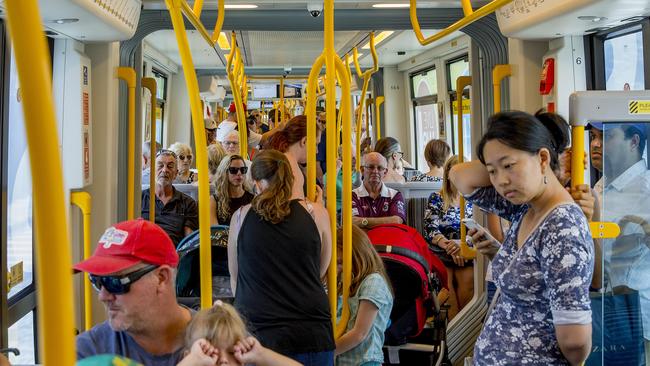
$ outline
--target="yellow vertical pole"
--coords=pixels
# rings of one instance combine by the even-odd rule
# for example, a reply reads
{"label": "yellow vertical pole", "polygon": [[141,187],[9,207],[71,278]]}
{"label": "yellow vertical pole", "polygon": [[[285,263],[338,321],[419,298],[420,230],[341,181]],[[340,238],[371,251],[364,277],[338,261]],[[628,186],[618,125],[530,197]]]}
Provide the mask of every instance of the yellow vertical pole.
{"label": "yellow vertical pole", "polygon": [[203,0],[194,0],[193,9],[193,11],[197,18],[201,18],[200,17],[202,10],[203,4]]}
{"label": "yellow vertical pole", "polygon": [[[83,255],[84,259],[88,259],[91,255],[90,225],[91,221],[91,197],[89,193],[85,192],[72,192],[70,198],[71,203],[77,206],[81,210],[83,217]],[[91,284],[87,273],[84,273],[84,322],[85,330],[92,328],[92,310],[91,301],[94,294],[91,288]]]}
{"label": "yellow vertical pole", "polygon": [[370,49],[374,64],[372,69],[362,72],[358,59],[358,52],[356,47],[353,48],[353,57],[355,66],[358,76],[363,79],[362,94],[361,92],[359,107],[359,112],[356,118],[356,148],[358,157],[356,160],[356,170],[359,171],[361,162],[361,153],[360,149],[361,145],[361,133],[363,117],[365,110],[364,106],[366,102],[367,95],[366,95],[370,79],[373,73],[378,70],[378,58],[375,47],[375,41],[374,32],[370,32]]}
{"label": "yellow vertical pole", "polygon": [[241,95],[241,85],[239,85],[239,81],[244,72],[243,67],[243,62],[238,45],[237,44],[235,31],[231,32],[231,52],[228,58],[226,67],[229,81],[231,85],[235,107],[237,115],[239,135],[240,137],[240,155],[245,158],[248,156],[248,149],[247,128],[245,114],[243,108],[243,103]]}
{"label": "yellow vertical pole", "polygon": [[571,159],[571,185],[574,187],[584,184],[584,159],[585,143],[584,138],[585,126],[572,126],[572,136]]}
{"label": "yellow vertical pole", "polygon": [[[322,53],[315,61],[309,75],[306,93],[307,99],[305,111],[307,119],[307,172],[306,176],[307,186],[307,198],[315,202],[316,196],[316,155],[317,151],[316,136],[316,104],[317,98],[316,94],[317,82],[317,78],[325,62],[325,57]],[[332,122],[326,121],[328,125],[326,129],[330,128]]]}
{"label": "yellow vertical pole", "polygon": [[62,167],[51,87],[51,70],[50,57],[41,24],[41,18],[36,0],[5,0],[10,39],[13,47],[22,94],[23,111],[32,178],[34,208],[36,281],[39,339],[41,361],[44,366],[71,365],[75,364],[74,317],[70,245],[68,239],[67,206],[65,202]]}
{"label": "yellow vertical pole", "polygon": [[[181,10],[182,0],[165,0],[169,11],[178,44],[187,87],[189,96],[192,118],[192,123],[195,141],[206,141],[197,79]],[[198,196],[199,208],[200,252],[201,308],[206,309],[212,307],[212,290],[210,225],[209,212],[209,189],[208,174],[199,174],[199,189]],[[207,149],[201,148],[196,149],[197,165],[200,172],[208,172]]]}
{"label": "yellow vertical pole", "polygon": [[462,6],[463,11],[465,16],[468,16],[472,14],[473,12],[472,6],[470,0],[461,0]]}
{"label": "yellow vertical pole", "polygon": [[493,84],[494,106],[494,113],[497,113],[501,111],[501,85],[504,78],[512,75],[512,70],[511,65],[507,64],[503,64],[499,65],[496,65],[493,70]]}
{"label": "yellow vertical pole", "polygon": [[[463,90],[472,83],[472,78],[469,76],[462,76],[457,79],[456,86],[458,112],[457,113],[458,122],[459,156],[459,163],[464,162],[464,148],[463,139],[464,135],[463,126],[463,113],[462,106]],[[460,237],[461,255],[465,258],[476,258],[476,249],[469,248],[466,241],[466,227],[461,224],[461,239]],[[461,220],[465,218],[465,199],[461,194],[460,201],[460,218]]]}
{"label": "yellow vertical pole", "polygon": [[155,158],[157,149],[156,130],[156,119],[155,112],[157,105],[157,83],[155,78],[145,77],[141,79],[141,86],[149,90],[150,94],[151,113],[150,116],[150,148],[151,152],[149,161],[150,165],[149,188],[150,194],[149,219],[152,223],[155,223],[155,176]]}
{"label": "yellow vertical pole", "polygon": [[380,123],[380,113],[381,109],[380,108],[382,104],[383,104],[385,100],[385,96],[377,96],[375,99],[375,104],[376,114],[375,121],[376,133],[376,137],[377,141],[381,138]]}
{"label": "yellow vertical pole", "polygon": [[[123,80],[127,83],[128,91],[128,130],[127,167],[128,171],[127,176],[127,219],[130,220],[134,219],[134,182],[135,154],[135,98],[136,76],[135,69],[128,67],[117,67],[117,74],[118,78]],[[155,172],[151,172],[153,176]]]}

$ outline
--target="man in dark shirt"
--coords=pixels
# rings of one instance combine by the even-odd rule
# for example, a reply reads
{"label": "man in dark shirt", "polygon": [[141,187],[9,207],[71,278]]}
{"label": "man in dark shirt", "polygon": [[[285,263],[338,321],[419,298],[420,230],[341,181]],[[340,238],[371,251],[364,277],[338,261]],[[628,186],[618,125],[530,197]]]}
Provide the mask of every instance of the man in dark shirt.
{"label": "man in dark shirt", "polygon": [[100,239],[93,256],[73,266],[74,270],[88,273],[91,281],[98,292],[98,298],[106,308],[108,320],[77,336],[77,358],[82,359],[101,354],[111,354],[127,357],[145,365],[156,366],[175,366],[183,356],[183,344],[185,330],[192,317],[192,312],[187,308],[180,306],[176,301],[174,281],[179,258],[169,237],[160,227],[145,220],[139,219],[119,223],[107,229]]}
{"label": "man in dark shirt", "polygon": [[[159,225],[170,237],[176,246],[187,235],[198,228],[198,207],[195,201],[189,196],[175,189],[172,184],[177,174],[177,158],[174,152],[167,150],[162,150],[157,154],[156,161],[156,186],[155,223]],[[143,219],[149,219],[149,210],[150,194],[149,190],[142,190],[141,212]]]}
{"label": "man in dark shirt", "polygon": [[365,229],[369,229],[376,225],[393,223],[402,224],[406,222],[406,215],[404,199],[400,192],[385,186],[381,179],[386,175],[387,167],[387,161],[382,155],[376,152],[372,152],[365,155],[361,166],[361,170],[363,177],[363,184],[352,192],[352,203],[353,223]]}

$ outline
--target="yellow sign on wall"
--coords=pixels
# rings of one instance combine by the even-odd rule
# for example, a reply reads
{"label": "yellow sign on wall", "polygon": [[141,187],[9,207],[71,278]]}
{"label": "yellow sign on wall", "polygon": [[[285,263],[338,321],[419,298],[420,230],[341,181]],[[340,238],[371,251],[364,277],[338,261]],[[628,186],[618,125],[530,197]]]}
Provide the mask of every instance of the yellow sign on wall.
{"label": "yellow sign on wall", "polygon": [[648,100],[631,100],[628,105],[629,107],[629,114],[650,114],[650,101]]}
{"label": "yellow sign on wall", "polygon": [[[463,99],[462,102],[462,114],[470,114],[470,99]],[[453,115],[456,116],[458,113],[458,104],[455,100],[452,104],[453,111]]]}

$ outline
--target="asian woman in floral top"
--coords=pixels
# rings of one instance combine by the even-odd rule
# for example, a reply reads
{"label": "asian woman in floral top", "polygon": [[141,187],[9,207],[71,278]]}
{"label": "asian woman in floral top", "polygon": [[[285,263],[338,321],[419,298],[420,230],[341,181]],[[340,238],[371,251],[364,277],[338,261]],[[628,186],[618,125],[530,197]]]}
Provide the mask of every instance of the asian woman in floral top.
{"label": "asian woman in floral top", "polygon": [[512,222],[501,247],[494,256],[492,262],[493,277],[500,292],[474,348],[474,365],[579,365],[587,358],[591,347],[591,315],[589,289],[594,263],[594,248],[587,221],[580,208],[560,183],[553,172],[558,166],[558,153],[566,148],[569,134],[561,127],[567,123],[559,116],[549,113],[539,113],[533,116],[523,112],[512,111],[496,114],[488,121],[488,130],[477,147],[480,162],[474,161],[455,166],[450,173],[451,181],[469,201]]}

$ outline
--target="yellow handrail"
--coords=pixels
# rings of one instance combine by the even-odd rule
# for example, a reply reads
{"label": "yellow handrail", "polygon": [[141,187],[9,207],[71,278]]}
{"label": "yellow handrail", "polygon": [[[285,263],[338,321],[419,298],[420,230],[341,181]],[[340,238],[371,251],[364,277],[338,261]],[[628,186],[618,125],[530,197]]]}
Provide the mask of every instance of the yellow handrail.
{"label": "yellow handrail", "polygon": [[375,105],[376,113],[375,122],[377,141],[381,138],[380,125],[380,108],[382,104],[383,104],[385,100],[385,96],[377,96],[375,99]]}
{"label": "yellow handrail", "polygon": [[427,38],[425,38],[421,30],[417,15],[417,0],[410,0],[410,19],[416,37],[421,45],[427,45],[448,35],[456,31],[493,12],[500,7],[509,3],[514,0],[494,0],[475,11],[472,11],[469,0],[461,0],[463,9],[465,16],[446,28]]}
{"label": "yellow handrail", "polygon": [[[200,251],[201,307],[205,309],[212,307],[212,278],[209,206],[209,192],[208,169],[207,148],[196,148],[197,167],[202,173],[198,175],[199,189],[198,195]],[[201,142],[206,140],[197,78],[187,37],[182,11],[183,4],[188,5],[182,0],[166,0],[166,5],[169,11],[179,49],[189,97],[192,117],[192,124],[195,141]],[[223,18],[223,11],[219,11],[219,17]],[[218,37],[220,29],[214,29]]]}
{"label": "yellow handrail", "polygon": [[76,362],[74,336],[74,310],[72,285],[71,258],[61,160],[54,106],[51,91],[51,67],[47,44],[42,29],[41,18],[36,0],[7,0],[5,3],[10,37],[14,52],[22,95],[24,121],[32,175],[35,237],[36,286],[41,360],[44,366],[63,365],[72,365]]}
{"label": "yellow handrail", "polygon": [[226,69],[232,92],[237,116],[240,144],[240,155],[246,159],[248,155],[248,146],[247,129],[245,113],[243,107],[243,100],[241,94],[241,88],[240,81],[244,75],[244,67],[243,62],[239,48],[237,44],[236,35],[234,31],[231,34],[231,51],[228,57],[227,62]]}
{"label": "yellow handrail", "polygon": [[191,8],[185,0],[168,0],[178,4],[180,10],[209,45],[213,48],[215,48],[223,25],[224,15],[224,0],[218,0],[218,12],[217,19],[213,33],[210,36],[200,20],[200,16],[203,4],[203,0],[195,0],[194,4],[194,8]]}
{"label": "yellow handrail", "polygon": [[[117,67],[117,74],[118,78],[123,80],[127,83],[128,91],[128,134],[127,175],[127,219],[131,221],[134,217],[134,175],[135,153],[135,98],[136,76],[135,69],[128,67]],[[152,176],[155,172],[151,172]]]}
{"label": "yellow handrail", "polygon": [[[84,259],[88,259],[91,255],[91,232],[90,228],[91,218],[91,202],[92,202],[90,194],[86,192],[72,192],[70,198],[71,203],[77,206],[81,210],[83,217],[83,255]],[[94,294],[92,291],[88,273],[84,273],[84,322],[85,330],[92,328],[92,310],[91,301]]]}
{"label": "yellow handrail", "polygon": [[[317,79],[324,64],[326,68],[326,83],[325,87],[326,97],[326,132],[327,146],[326,159],[328,172],[336,172],[336,136],[338,132],[336,126],[336,75],[350,75],[343,62],[336,56],[334,46],[334,0],[324,0],[324,51],[315,61],[312,67],[308,81],[307,92],[307,191],[309,199],[315,199],[315,192],[316,176],[315,172],[316,138],[316,123]],[[351,174],[351,147],[348,142],[343,145],[343,194],[342,201],[343,223],[343,287],[342,295],[343,309],[341,317],[337,325],[337,251],[336,240],[333,238],[332,254],[328,272],[328,281],[330,308],[333,326],[335,330],[335,337],[340,337],[345,331],[350,314],[348,303],[349,289],[351,278],[352,234],[351,193],[352,189]],[[343,115],[343,140],[351,141],[350,101],[350,77],[340,77],[342,94],[340,111]],[[336,199],[328,199],[327,208],[330,219],[330,228],[334,238],[337,229],[336,222]],[[327,178],[327,197],[336,197],[336,174],[329,174]]]}
{"label": "yellow handrail", "polygon": [[503,79],[512,75],[512,68],[510,64],[502,64],[496,65],[493,69],[493,79],[494,113],[499,113],[501,110],[501,85]]}
{"label": "yellow handrail", "polygon": [[363,79],[363,83],[358,112],[356,119],[356,152],[357,156],[355,170],[360,171],[361,157],[362,154],[361,149],[361,135],[363,116],[365,112],[364,104],[366,100],[366,96],[367,90],[371,76],[378,70],[378,58],[375,47],[375,41],[374,32],[370,32],[370,48],[373,61],[373,68],[369,69],[364,72],[361,71],[361,69],[358,58],[358,52],[356,47],[353,48],[353,56],[355,68],[358,76]]}
{"label": "yellow handrail", "polygon": [[157,151],[156,128],[156,122],[155,111],[157,104],[157,83],[155,78],[145,77],[141,79],[141,86],[149,90],[150,94],[151,113],[150,114],[150,150],[151,152],[149,161],[150,165],[149,186],[150,195],[149,216],[149,220],[153,223],[155,223],[155,171],[155,156]]}
{"label": "yellow handrail", "polygon": [[[457,78],[456,86],[458,113],[457,117],[458,119],[459,163],[464,162],[464,146],[463,139],[464,135],[463,126],[463,112],[462,107],[463,91],[466,87],[471,85],[472,81],[471,76],[462,76]],[[476,249],[468,247],[466,239],[466,229],[465,225],[461,225],[460,252],[461,256],[467,259],[472,259],[476,257]],[[465,199],[461,194],[460,201],[460,216],[461,222],[465,217]]]}

